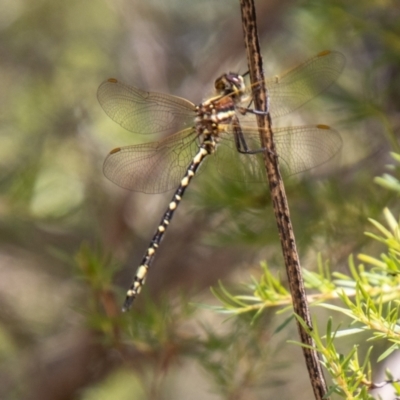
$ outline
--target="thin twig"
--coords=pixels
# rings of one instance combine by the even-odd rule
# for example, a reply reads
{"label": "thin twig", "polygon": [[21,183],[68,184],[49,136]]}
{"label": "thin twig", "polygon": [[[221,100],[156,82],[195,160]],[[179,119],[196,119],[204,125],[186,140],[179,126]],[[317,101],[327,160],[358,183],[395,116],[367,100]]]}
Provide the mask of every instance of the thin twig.
{"label": "thin twig", "polygon": [[[313,329],[302,276],[299,258],[296,247],[295,238],[290,218],[288,204],[283,183],[279,169],[276,148],[273,138],[272,123],[269,112],[264,115],[257,115],[257,122],[260,129],[260,138],[262,146],[266,149],[264,153],[265,166],[269,182],[272,201],[279,232],[289,285],[293,301],[294,312],[304,320],[309,328]],[[268,111],[268,99],[264,82],[263,70],[257,31],[255,9],[253,0],[240,0],[243,27],[249,68],[251,84],[259,83],[257,90],[261,85],[261,90],[254,91],[254,104],[256,110]],[[309,336],[299,323],[297,323],[300,337],[302,343],[313,348],[302,347],[314,394],[316,399],[321,400],[327,391],[327,387],[313,339]]]}

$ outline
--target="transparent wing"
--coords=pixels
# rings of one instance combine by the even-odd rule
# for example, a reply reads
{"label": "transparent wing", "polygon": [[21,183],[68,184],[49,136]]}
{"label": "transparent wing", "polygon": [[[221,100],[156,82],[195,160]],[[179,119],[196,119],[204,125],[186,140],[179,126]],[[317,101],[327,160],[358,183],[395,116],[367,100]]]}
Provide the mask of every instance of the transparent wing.
{"label": "transparent wing", "polygon": [[168,137],[161,141],[123,147],[112,150],[105,160],[103,168],[105,176],[113,182],[122,187],[128,189],[148,193],[160,193],[177,187],[184,175],[187,168],[198,150],[198,143],[195,129],[190,128]]}
{"label": "transparent wing", "polygon": [[270,101],[270,113],[272,117],[278,117],[289,113],[298,108],[313,98],[326,89],[337,79],[344,67],[345,63],[345,59],[344,55],[338,52],[328,51],[324,51],[300,65],[282,75],[265,81]]}
{"label": "transparent wing", "polygon": [[[161,192],[177,187],[198,147],[195,131],[192,127],[196,113],[194,104],[184,99],[166,94],[146,92],[113,79],[109,79],[101,84],[98,90],[98,100],[105,111],[112,119],[123,127],[135,133],[146,134],[160,133],[167,134],[178,132],[162,141],[114,149],[105,160],[104,173],[111,180],[124,188],[149,193]],[[270,102],[270,112],[273,117],[284,115],[296,109],[330,86],[338,77],[344,66],[345,58],[341,53],[325,51],[279,77],[266,81]],[[323,125],[309,127],[294,127],[274,130],[278,153],[287,173],[293,174],[310,169],[327,161],[339,151],[342,141],[337,132]],[[221,148],[217,153],[218,167],[226,177],[237,180],[249,180],[247,170],[256,182],[261,180],[260,156],[241,155],[234,147],[232,128],[221,134]],[[259,149],[258,129],[246,127],[242,129],[251,148]]]}
{"label": "transparent wing", "polygon": [[189,101],[178,97],[166,94],[151,92],[147,92],[120,82],[115,79],[108,79],[100,85],[97,93],[98,101],[108,116],[123,127],[132,132],[142,134],[165,133],[167,134],[185,129],[194,125],[195,109],[195,105]]}
{"label": "transparent wing", "polygon": [[[342,146],[342,140],[338,132],[325,125],[317,125],[315,126],[299,126],[273,129],[276,146],[282,173],[287,176],[306,171],[323,164],[327,162],[331,159],[338,153]],[[233,134],[227,131],[220,134],[221,139],[220,144],[216,153],[217,167],[221,174],[230,179],[251,182],[257,182],[265,180],[265,174],[263,164],[263,157],[261,153],[255,154],[242,154],[237,151],[233,138]],[[249,127],[241,127],[250,150],[255,150],[260,149],[259,133],[257,128]]]}

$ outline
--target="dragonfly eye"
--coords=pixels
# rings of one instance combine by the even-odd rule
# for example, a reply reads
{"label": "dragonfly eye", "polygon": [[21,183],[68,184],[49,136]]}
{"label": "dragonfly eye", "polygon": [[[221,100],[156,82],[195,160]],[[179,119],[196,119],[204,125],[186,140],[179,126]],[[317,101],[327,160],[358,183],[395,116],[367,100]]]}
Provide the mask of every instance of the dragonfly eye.
{"label": "dragonfly eye", "polygon": [[226,78],[226,74],[225,74],[218,78],[217,78],[214,85],[216,90],[218,93],[222,93],[226,91],[227,89],[227,85],[228,83]]}
{"label": "dragonfly eye", "polygon": [[215,87],[218,93],[226,95],[233,94],[238,92],[242,93],[245,88],[244,80],[242,76],[238,74],[230,72],[231,73],[224,74],[215,81]]}

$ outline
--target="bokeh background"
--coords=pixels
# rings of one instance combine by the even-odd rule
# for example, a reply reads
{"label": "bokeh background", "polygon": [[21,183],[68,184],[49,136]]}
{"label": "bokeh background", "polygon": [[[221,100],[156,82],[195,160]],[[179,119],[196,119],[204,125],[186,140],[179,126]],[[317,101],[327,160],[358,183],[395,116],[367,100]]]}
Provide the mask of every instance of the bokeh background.
{"label": "bokeh background", "polygon": [[[208,289],[220,279],[227,285],[250,281],[250,276],[261,276],[260,261],[265,260],[284,277],[282,257],[266,185],[245,186],[205,172],[195,179],[173,221],[148,278],[146,289],[129,314],[122,316],[118,312],[125,291],[172,193],[149,195],[126,191],[108,181],[102,174],[102,162],[111,148],[155,139],[131,135],[108,118],[97,103],[96,90],[104,79],[113,77],[147,90],[172,93],[197,103],[211,94],[214,80],[222,71],[247,71],[238,1],[228,0],[148,0],[70,1],[50,0],[0,0],[0,399],[93,399],[209,399],[308,398],[312,395],[300,350],[285,340],[297,338],[293,322],[277,334],[275,330],[287,316],[276,317],[273,309],[261,320],[259,330],[249,332],[247,319],[233,322],[198,304],[218,304]],[[319,252],[334,270],[346,271],[348,255],[361,251],[379,255],[380,247],[371,244],[362,233],[369,228],[367,218],[381,219],[382,208],[388,205],[397,212],[396,199],[373,183],[373,178],[382,173],[390,160],[389,151],[398,151],[400,72],[400,6],[396,0],[326,1],[256,0],[260,37],[267,76],[274,76],[325,49],[339,50],[347,57],[346,68],[334,86],[297,112],[276,122],[277,126],[326,123],[342,133],[343,149],[335,163],[305,176],[287,180],[287,191],[303,267],[315,269]],[[354,337],[343,346],[354,344]]]}

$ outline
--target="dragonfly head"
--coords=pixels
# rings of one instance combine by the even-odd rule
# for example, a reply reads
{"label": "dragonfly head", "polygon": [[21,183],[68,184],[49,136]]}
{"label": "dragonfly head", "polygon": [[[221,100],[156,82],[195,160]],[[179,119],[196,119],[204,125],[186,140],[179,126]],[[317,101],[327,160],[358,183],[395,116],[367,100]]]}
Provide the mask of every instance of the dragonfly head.
{"label": "dragonfly head", "polygon": [[245,93],[245,86],[244,79],[241,75],[234,73],[230,72],[224,74],[215,80],[215,87],[217,94],[221,95],[230,96],[239,100]]}

